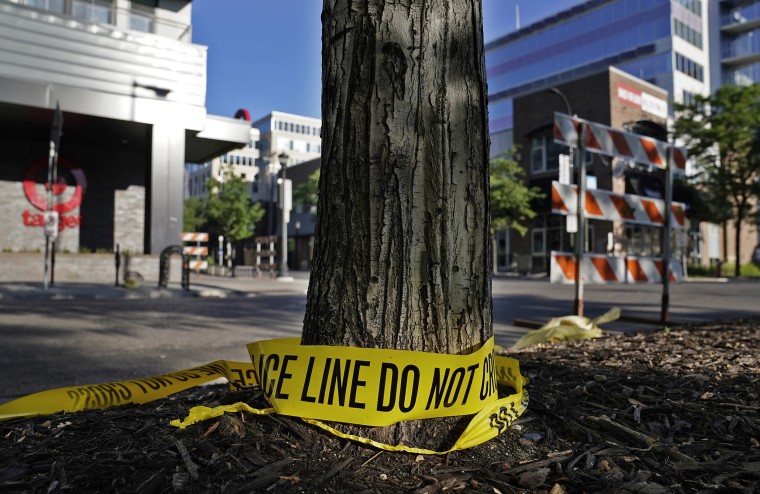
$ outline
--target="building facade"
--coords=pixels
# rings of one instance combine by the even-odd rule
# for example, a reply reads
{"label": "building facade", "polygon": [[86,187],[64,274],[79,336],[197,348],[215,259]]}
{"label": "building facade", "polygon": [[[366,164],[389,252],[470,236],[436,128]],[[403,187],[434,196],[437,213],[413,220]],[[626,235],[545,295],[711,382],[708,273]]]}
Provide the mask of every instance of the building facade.
{"label": "building facade", "polygon": [[[524,151],[519,154],[529,185],[540,188],[545,195],[544,199],[534,205],[537,215],[531,222],[528,235],[512,237],[515,253],[513,261],[518,272],[548,272],[551,251],[575,252],[575,234],[567,233],[566,216],[552,213],[551,182],[559,178],[559,155],[569,153],[569,148],[554,142],[554,112],[567,113],[564,101],[556,94],[539,91],[515,98],[514,103],[515,124],[514,129],[515,143]],[[662,89],[610,66],[605,70],[578,80],[556,86],[567,99],[573,102],[573,112],[581,118],[615,128],[630,128],[643,120],[662,125],[666,124],[668,93]],[[622,194],[632,194],[660,199],[664,199],[664,172],[614,158],[586,153],[582,161],[587,170],[587,186],[591,189],[600,189]],[[660,256],[662,228],[617,222],[589,219],[585,246],[587,252],[620,256],[630,255],[652,257]],[[683,199],[683,190],[677,189],[675,200]],[[505,259],[497,257],[498,264],[504,265]],[[577,183],[575,175],[572,182]]]}
{"label": "building facade", "polygon": [[[45,245],[41,217],[48,208],[60,212],[58,251],[113,251],[116,247],[136,253],[160,253],[166,246],[179,244],[182,227],[185,162],[204,162],[250,141],[250,124],[234,119],[208,115],[205,108],[207,47],[191,43],[191,1],[181,0],[0,0],[0,131],[0,144],[4,149],[0,172],[0,224],[5,234],[0,241],[1,250],[34,251]],[[57,183],[46,183],[49,140],[56,104],[61,106],[63,121]],[[47,191],[53,189],[53,204],[48,204]]]}
{"label": "building facade", "polygon": [[[569,84],[605,70],[609,65],[666,91],[669,95],[664,116],[673,119],[674,103],[691,103],[696,95],[708,95],[724,84],[746,85],[760,80],[760,0],[589,0],[488,43],[486,47],[486,60],[489,88],[489,110],[492,157],[502,153],[515,144],[532,145],[515,133],[518,127],[516,101],[526,95],[546,93],[549,88]],[[704,221],[700,226],[693,225],[689,250],[690,260],[698,264],[716,263],[720,258],[734,263],[733,242],[729,231]],[[497,237],[497,262],[501,269],[515,268],[513,259],[518,252],[512,232],[498,232]],[[747,262],[755,245],[760,244],[760,228],[750,222],[743,232],[741,262]],[[584,104],[583,94],[567,96],[573,110]],[[522,148],[523,156],[535,150]],[[690,162],[686,174],[695,172]]]}
{"label": "building facade", "polygon": [[671,96],[668,112],[672,114],[672,102],[687,102],[696,94],[710,94],[709,37],[707,18],[707,3],[700,0],[590,0],[495,40],[486,45],[486,61],[489,89],[489,107],[492,156],[505,151],[514,143],[513,132],[515,124],[514,98],[543,90],[593,74],[612,66],[666,90]]}

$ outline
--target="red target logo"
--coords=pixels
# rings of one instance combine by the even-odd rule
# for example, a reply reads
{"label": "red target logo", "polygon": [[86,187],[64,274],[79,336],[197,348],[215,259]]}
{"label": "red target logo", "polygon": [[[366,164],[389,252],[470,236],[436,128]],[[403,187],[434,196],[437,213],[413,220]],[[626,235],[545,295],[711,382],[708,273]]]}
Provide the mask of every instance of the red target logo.
{"label": "red target logo", "polygon": [[58,166],[58,177],[55,184],[48,184],[47,179],[47,159],[43,158],[33,163],[26,172],[23,183],[24,191],[29,202],[39,210],[48,211],[47,194],[51,187],[54,199],[52,210],[61,213],[69,212],[76,208],[80,205],[87,186],[86,178],[80,167],[64,159],[59,159]]}

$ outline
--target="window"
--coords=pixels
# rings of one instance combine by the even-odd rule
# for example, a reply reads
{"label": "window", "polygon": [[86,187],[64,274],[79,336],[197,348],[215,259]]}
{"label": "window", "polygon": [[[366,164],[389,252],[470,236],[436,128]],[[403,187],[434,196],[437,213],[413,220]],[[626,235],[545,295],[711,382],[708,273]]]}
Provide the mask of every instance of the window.
{"label": "window", "polygon": [[702,49],[703,45],[702,34],[693,29],[677,19],[673,19],[674,23],[674,34],[679,37],[685,40],[691,44],[701,49]]}
{"label": "window", "polygon": [[78,18],[97,23],[113,24],[113,3],[108,0],[72,0],[71,7],[71,15]]}
{"label": "window", "polygon": [[61,13],[65,13],[65,7],[64,0],[23,0],[19,3],[35,8],[56,12]]}
{"label": "window", "polygon": [[661,255],[662,231],[661,227],[656,227],[632,224],[625,225],[625,237],[626,243],[625,248],[628,255],[652,257],[657,257]]}
{"label": "window", "polygon": [[[531,171],[535,173],[556,170],[559,168],[559,154],[569,154],[570,149],[566,146],[555,143],[552,136],[536,136],[531,139],[531,153],[530,157]],[[593,158],[587,151],[584,155],[584,164],[587,165],[591,164]]]}
{"label": "window", "polygon": [[131,30],[143,32],[152,33],[154,29],[154,8],[147,6],[138,4],[133,1],[130,13],[129,21]]}
{"label": "window", "polygon": [[697,15],[701,17],[702,8],[702,4],[701,0],[677,0],[679,4],[683,5],[686,9]]}
{"label": "window", "polygon": [[543,171],[545,167],[544,165],[545,161],[545,154],[544,137],[542,136],[540,137],[535,137],[531,139],[531,171],[536,172]]}
{"label": "window", "polygon": [[676,52],[676,69],[681,72],[699,81],[703,81],[703,66],[684,56]]}

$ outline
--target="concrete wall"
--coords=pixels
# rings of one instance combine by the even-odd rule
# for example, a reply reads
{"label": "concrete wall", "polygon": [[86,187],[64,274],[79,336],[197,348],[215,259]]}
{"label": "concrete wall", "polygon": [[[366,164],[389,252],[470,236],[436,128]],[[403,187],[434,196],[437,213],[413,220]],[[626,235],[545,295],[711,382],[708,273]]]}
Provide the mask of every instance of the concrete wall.
{"label": "concrete wall", "polygon": [[[113,254],[69,254],[57,253],[56,257],[54,278],[56,282],[67,283],[96,283],[113,284],[115,280],[115,260]],[[15,282],[43,282],[44,258],[41,253],[0,253],[0,282],[4,283]],[[123,280],[125,275],[128,271],[135,271],[141,274],[148,285],[157,285],[159,277],[159,255],[126,255],[121,257],[120,279]],[[181,282],[181,258],[175,254],[171,259],[170,281]]]}

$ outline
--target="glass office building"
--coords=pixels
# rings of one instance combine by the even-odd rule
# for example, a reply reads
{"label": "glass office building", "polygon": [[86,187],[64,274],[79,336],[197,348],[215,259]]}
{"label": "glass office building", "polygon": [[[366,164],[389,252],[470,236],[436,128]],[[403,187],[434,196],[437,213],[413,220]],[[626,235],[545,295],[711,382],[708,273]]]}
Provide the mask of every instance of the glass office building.
{"label": "glass office building", "polygon": [[699,0],[590,0],[488,43],[486,47],[486,60],[489,89],[489,113],[493,156],[508,149],[513,141],[513,98],[581,78],[611,65],[668,91],[676,102],[687,101],[695,94],[707,94],[710,88],[710,76],[706,2]]}

